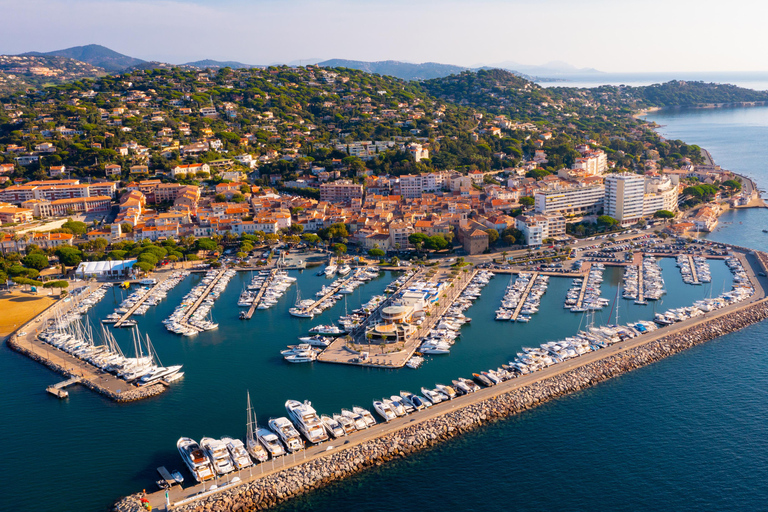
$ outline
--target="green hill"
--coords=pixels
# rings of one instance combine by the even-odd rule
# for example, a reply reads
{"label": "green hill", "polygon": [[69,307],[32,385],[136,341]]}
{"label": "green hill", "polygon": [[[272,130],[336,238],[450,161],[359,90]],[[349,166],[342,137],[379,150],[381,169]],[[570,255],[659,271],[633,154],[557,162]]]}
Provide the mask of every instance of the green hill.
{"label": "green hill", "polygon": [[72,47],[65,49],[48,52],[28,52],[20,55],[29,56],[66,57],[90,64],[110,71],[120,71],[140,64],[145,61],[121,54],[103,46],[94,44],[89,45]]}

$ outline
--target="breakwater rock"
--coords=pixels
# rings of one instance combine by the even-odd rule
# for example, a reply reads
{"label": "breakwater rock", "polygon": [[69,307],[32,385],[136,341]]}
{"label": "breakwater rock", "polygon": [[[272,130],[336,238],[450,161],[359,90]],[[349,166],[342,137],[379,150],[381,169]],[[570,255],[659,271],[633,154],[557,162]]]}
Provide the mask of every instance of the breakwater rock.
{"label": "breakwater rock", "polygon": [[[103,395],[112,400],[119,403],[131,402],[147,398],[158,395],[165,391],[166,387],[162,384],[154,384],[150,386],[140,387],[136,387],[126,383],[129,388],[127,391],[116,392],[99,385],[85,377],[78,383]],[[24,347],[17,342],[15,337],[11,337],[6,342],[11,349],[26,356],[67,377],[81,376],[66,368]]]}
{"label": "breakwater rock", "polygon": [[[495,420],[516,414],[563,395],[580,390],[662,359],[712,339],[737,330],[768,318],[768,303],[760,302],[731,313],[693,325],[636,347],[623,350],[587,364],[537,381],[523,387],[449,411],[441,416],[423,421],[371,440],[309,460],[303,463],[249,482],[228,488],[198,499],[172,507],[175,512],[241,512],[267,509],[294,496],[319,488],[365,469],[424,449]],[[113,508],[114,512],[137,512],[141,510],[140,495],[133,495],[118,501]],[[460,398],[454,403],[458,406],[462,403]]]}

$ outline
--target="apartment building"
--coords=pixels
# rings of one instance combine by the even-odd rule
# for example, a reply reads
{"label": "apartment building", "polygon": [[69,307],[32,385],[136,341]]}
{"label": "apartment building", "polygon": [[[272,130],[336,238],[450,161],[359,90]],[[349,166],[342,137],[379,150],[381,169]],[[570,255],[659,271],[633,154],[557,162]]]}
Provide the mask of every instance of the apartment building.
{"label": "apartment building", "polygon": [[333,202],[337,203],[348,202],[356,198],[362,199],[363,195],[363,185],[353,183],[349,180],[340,180],[328,183],[325,183],[320,186],[320,197],[321,201]]}
{"label": "apartment building", "polygon": [[524,234],[526,245],[533,246],[537,246],[542,244],[544,239],[550,238],[554,238],[565,235],[565,219],[560,215],[548,214],[550,215],[520,215],[515,218],[516,228]]}
{"label": "apartment building", "polygon": [[604,210],[605,214],[617,220],[623,226],[628,226],[636,223],[643,217],[644,209],[645,180],[643,176],[631,173],[621,173],[605,176],[605,191]]}
{"label": "apartment building", "polygon": [[559,182],[534,192],[534,205],[536,213],[545,214],[557,213],[568,216],[594,214],[604,207],[605,186],[601,184],[590,184],[586,182]]}
{"label": "apartment building", "polygon": [[656,212],[660,210],[664,210],[673,212],[677,211],[679,190],[678,187],[669,176],[645,176],[645,188],[643,212],[643,216],[651,216]]}

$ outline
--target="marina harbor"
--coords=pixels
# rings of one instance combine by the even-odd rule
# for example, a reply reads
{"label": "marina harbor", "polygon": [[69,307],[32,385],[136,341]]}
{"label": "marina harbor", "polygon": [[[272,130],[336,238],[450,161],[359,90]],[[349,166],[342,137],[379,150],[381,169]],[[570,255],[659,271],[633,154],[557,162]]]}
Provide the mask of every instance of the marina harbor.
{"label": "marina harbor", "polygon": [[[352,406],[333,414],[320,414],[310,402],[290,399],[284,404],[288,416],[268,420],[268,430],[258,427],[248,396],[246,440],[235,444],[231,438],[207,438],[199,443],[189,438],[181,438],[179,450],[182,460],[196,481],[187,486],[172,484],[167,491],[152,493],[145,497],[153,507],[177,508],[184,510],[198,510],[196,502],[204,503],[241,486],[247,486],[294,467],[313,464],[314,460],[349,450],[404,429],[418,429],[419,424],[427,425],[431,420],[538,383],[652,343],[657,340],[732,316],[741,310],[747,310],[757,303],[764,305],[766,298],[765,283],[757,277],[758,272],[765,272],[768,256],[761,254],[746,254],[735,251],[726,262],[733,277],[732,289],[712,298],[703,299],[688,307],[674,308],[660,314],[656,319],[667,318],[671,321],[640,321],[627,324],[589,325],[573,337],[523,349],[514,360],[497,368],[473,373],[470,378],[458,377],[449,383],[423,386],[414,393],[401,390],[388,397],[373,399],[371,408]],[[258,447],[247,450],[251,458],[240,456],[238,446]],[[164,488],[167,481],[161,479],[160,483]]]}
{"label": "marina harbor", "polygon": [[[224,436],[221,432],[179,433],[176,459],[164,459],[157,481],[164,491],[146,496],[153,508],[164,508],[167,489],[171,508],[192,506],[228,490],[248,485],[336,452],[342,452],[457,410],[625,351],[763,300],[765,292],[758,273],[765,272],[764,255],[732,249],[726,259],[712,259],[692,254],[631,253],[629,263],[619,265],[585,262],[577,274],[549,275],[535,270],[498,273],[474,267],[437,266],[384,273],[373,267],[358,267],[328,285],[325,271],[268,269],[260,271],[212,270],[202,273],[170,273],[153,282],[135,283],[132,290],[92,283],[66,301],[62,300],[16,334],[8,345],[66,376],[66,380],[48,386],[48,394],[77,401],[70,393],[83,385],[117,401],[133,401],[192,384],[200,371],[183,361],[160,362],[172,344],[190,340],[189,350],[203,350],[199,340],[231,340],[243,311],[252,311],[251,321],[274,317],[295,325],[298,341],[311,347],[312,358],[291,347],[299,365],[286,364],[286,375],[312,368],[307,378],[324,367],[330,376],[339,365],[403,376],[402,383],[369,398],[367,404],[357,401],[330,408],[306,396],[286,396],[283,416],[259,414],[260,393],[249,393],[243,426],[225,432],[247,431],[247,436]],[[463,338],[478,327],[505,330],[518,348],[491,352],[484,359],[497,361],[494,366],[469,368],[429,382],[419,377],[424,368],[456,367],[453,351],[480,350],[477,336],[472,349]],[[563,315],[573,330],[537,344],[525,342],[525,329],[549,329],[540,310]],[[667,281],[673,278],[696,292],[693,300],[678,293],[670,299]],[[143,333],[143,320],[171,311],[164,321],[166,329]],[[292,315],[287,309],[323,304],[315,318]],[[137,318],[132,328],[114,329],[101,318]],[[300,289],[316,294],[311,304],[300,300]],[[486,303],[484,315],[472,314],[477,302]],[[166,331],[180,330],[184,338],[169,336]],[[261,332],[241,340],[260,340]],[[266,296],[272,304],[259,307]],[[285,292],[295,287],[296,298]],[[146,305],[144,314],[134,314]]]}

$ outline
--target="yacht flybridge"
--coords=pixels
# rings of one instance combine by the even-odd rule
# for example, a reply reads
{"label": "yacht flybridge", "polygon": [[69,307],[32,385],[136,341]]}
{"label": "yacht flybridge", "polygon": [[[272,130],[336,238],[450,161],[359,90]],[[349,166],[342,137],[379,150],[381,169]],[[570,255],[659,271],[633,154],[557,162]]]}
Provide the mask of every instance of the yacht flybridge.
{"label": "yacht flybridge", "polygon": [[329,438],[323,423],[309,401],[300,402],[295,400],[288,400],[285,404],[285,408],[293,422],[310,443],[317,444],[328,440]]}

